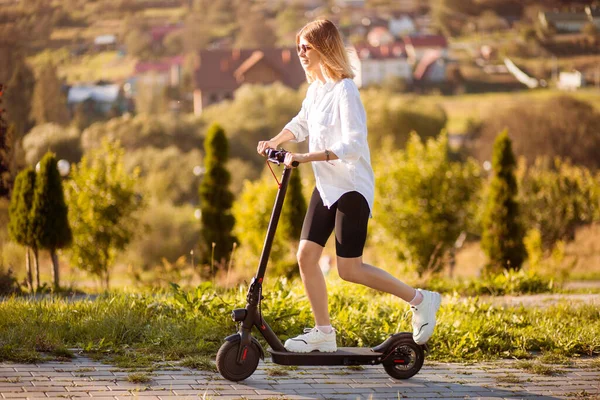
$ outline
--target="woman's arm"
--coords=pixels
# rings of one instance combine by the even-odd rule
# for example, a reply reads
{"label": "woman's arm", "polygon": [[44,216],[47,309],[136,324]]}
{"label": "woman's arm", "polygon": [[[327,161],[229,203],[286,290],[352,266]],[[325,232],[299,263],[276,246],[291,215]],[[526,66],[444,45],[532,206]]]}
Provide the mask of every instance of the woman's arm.
{"label": "woman's arm", "polygon": [[257,148],[257,152],[262,155],[266,149],[269,148],[277,149],[280,145],[288,141],[295,139],[295,135],[291,131],[287,129],[283,129],[280,133],[273,138],[267,141],[259,141]]}

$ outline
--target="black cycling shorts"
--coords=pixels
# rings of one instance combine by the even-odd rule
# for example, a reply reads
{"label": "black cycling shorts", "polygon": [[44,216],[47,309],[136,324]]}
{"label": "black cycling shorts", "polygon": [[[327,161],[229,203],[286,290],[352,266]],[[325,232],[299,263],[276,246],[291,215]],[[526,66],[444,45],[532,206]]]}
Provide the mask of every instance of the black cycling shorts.
{"label": "black cycling shorts", "polygon": [[300,240],[308,240],[325,247],[326,243],[335,227],[336,249],[337,256],[345,258],[353,258],[362,256],[367,234],[367,227],[370,214],[370,208],[364,196],[355,191],[346,193],[329,208],[324,205],[319,192],[315,187],[312,195],[304,221]]}

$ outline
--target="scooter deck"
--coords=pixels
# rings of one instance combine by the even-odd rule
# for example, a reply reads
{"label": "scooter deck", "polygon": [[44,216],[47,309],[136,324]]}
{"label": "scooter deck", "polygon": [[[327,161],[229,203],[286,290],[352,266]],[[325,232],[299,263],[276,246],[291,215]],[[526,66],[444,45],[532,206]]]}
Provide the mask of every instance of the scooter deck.
{"label": "scooter deck", "polygon": [[276,351],[269,348],[268,350],[271,354],[273,363],[284,365],[351,365],[378,364],[382,353],[376,352],[370,348],[350,347],[341,347],[335,352],[323,352],[315,351],[308,353],[299,353],[284,351]]}

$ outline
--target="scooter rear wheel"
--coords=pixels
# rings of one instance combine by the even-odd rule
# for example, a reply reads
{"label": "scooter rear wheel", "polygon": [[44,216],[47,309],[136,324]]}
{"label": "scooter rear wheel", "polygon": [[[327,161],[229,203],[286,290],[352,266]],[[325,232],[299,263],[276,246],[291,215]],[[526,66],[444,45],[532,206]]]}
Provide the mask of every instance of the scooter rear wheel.
{"label": "scooter rear wheel", "polygon": [[241,363],[237,363],[237,357],[240,341],[231,342],[226,341],[220,348],[217,354],[216,361],[216,365],[218,370],[224,378],[235,382],[244,380],[253,374],[258,365],[260,357],[260,352],[253,343],[250,343],[245,350],[246,352],[244,361]]}
{"label": "scooter rear wheel", "polygon": [[394,347],[391,353],[383,363],[385,371],[392,377],[396,379],[406,379],[410,378],[419,372],[423,365],[424,361],[424,352],[421,346],[417,344],[410,338],[402,338],[394,344]]}

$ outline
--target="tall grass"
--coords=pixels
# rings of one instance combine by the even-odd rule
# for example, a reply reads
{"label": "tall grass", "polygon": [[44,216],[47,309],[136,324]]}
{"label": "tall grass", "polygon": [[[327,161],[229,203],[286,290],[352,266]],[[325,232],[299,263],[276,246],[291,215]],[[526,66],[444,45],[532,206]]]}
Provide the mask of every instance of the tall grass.
{"label": "tall grass", "polygon": [[[172,292],[152,294],[133,294],[117,293],[79,300],[50,298],[39,300],[23,298],[10,298],[0,302],[0,360],[28,361],[35,362],[47,353],[61,353],[60,349],[79,348],[88,353],[118,357],[135,355],[140,362],[149,363],[202,355],[214,356],[224,337],[237,330],[230,318],[231,309],[245,306],[246,287],[229,290],[217,290],[209,284],[205,284],[188,293],[175,286]],[[560,304],[545,308],[499,307],[475,298],[445,297],[439,315],[438,326],[430,344],[432,359],[457,361],[491,359],[502,357],[527,358],[533,352],[551,352],[567,356],[600,354],[600,310],[597,306]],[[333,324],[339,332],[338,346],[373,346],[385,339],[390,333],[410,330],[410,319],[406,305],[392,296],[379,294],[369,289],[337,280],[330,283],[330,306]],[[313,324],[308,302],[298,281],[281,280],[264,289],[263,314],[282,340]]]}

